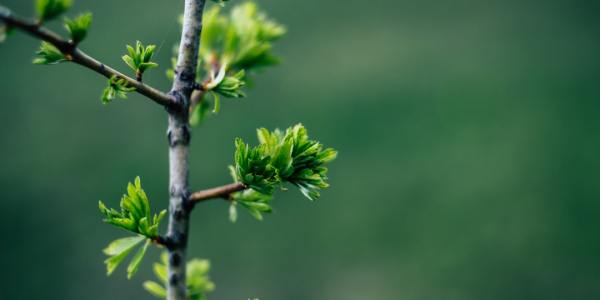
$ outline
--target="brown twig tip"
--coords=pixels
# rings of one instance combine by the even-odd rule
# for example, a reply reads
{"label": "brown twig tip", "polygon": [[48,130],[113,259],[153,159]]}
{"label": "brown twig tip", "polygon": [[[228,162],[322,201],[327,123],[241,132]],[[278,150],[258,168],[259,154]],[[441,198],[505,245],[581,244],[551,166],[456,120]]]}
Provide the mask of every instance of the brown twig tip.
{"label": "brown twig tip", "polygon": [[190,200],[192,203],[196,203],[207,200],[221,198],[225,199],[229,199],[229,196],[233,193],[247,189],[247,186],[242,183],[238,182],[222,186],[200,191],[194,193],[190,196]]}

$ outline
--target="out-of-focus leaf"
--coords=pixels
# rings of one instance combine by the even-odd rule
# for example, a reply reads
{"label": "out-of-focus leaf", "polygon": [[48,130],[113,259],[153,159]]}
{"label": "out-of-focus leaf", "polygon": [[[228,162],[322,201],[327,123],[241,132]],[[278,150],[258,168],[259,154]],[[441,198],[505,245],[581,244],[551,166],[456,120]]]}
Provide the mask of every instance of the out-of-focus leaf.
{"label": "out-of-focus leaf", "polygon": [[143,285],[144,289],[156,297],[161,298],[166,298],[166,289],[161,285],[160,284],[153,281],[145,281]]}
{"label": "out-of-focus leaf", "polygon": [[61,51],[51,44],[47,42],[43,41],[41,44],[40,48],[36,53],[37,57],[33,61],[34,64],[43,64],[47,65],[56,64],[62,62],[67,61],[66,57],[62,53]]}
{"label": "out-of-focus leaf", "polygon": [[87,33],[92,21],[92,14],[88,12],[80,15],[73,19],[65,18],[65,27],[70,34],[72,41],[77,44],[84,40],[87,35]]}
{"label": "out-of-focus leaf", "polygon": [[151,241],[147,239],[145,244],[141,247],[140,248],[128,266],[127,271],[127,275],[128,279],[131,279],[136,273],[141,263],[149,245],[150,245]]}
{"label": "out-of-focus leaf", "polygon": [[38,19],[43,22],[44,21],[48,21],[55,18],[68,10],[72,5],[73,0],[36,0],[35,8],[37,13]]}

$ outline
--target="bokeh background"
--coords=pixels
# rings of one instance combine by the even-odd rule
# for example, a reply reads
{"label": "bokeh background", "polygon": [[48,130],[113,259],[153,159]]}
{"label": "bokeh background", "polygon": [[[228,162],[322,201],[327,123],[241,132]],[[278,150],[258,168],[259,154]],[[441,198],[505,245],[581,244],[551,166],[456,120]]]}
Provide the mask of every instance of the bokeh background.
{"label": "bokeh background", "polygon": [[[311,135],[341,152],[330,168],[331,186],[317,203],[310,203],[295,190],[278,194],[274,203],[277,212],[258,223],[242,211],[237,225],[228,222],[226,204],[219,201],[203,204],[193,212],[189,256],[212,259],[211,275],[218,287],[209,299],[330,299],[334,300],[517,299],[600,299],[600,5],[593,1],[462,1],[398,0],[301,1],[259,0],[259,4],[274,18],[287,25],[290,34],[275,46],[285,63],[258,76],[246,100],[224,100],[221,113],[193,132],[191,184],[198,189],[223,184],[230,180],[226,166],[232,162],[234,137],[255,141],[255,127],[285,127],[303,121]],[[106,277],[101,249],[111,240],[127,234],[103,223],[96,207],[99,198],[116,206],[127,182],[139,174],[155,208],[167,206],[167,175],[166,118],[163,110],[135,94],[104,107],[98,100],[106,80],[75,65],[33,66],[30,62],[39,42],[18,32],[0,47],[0,236],[0,299],[153,299],[140,288],[143,281],[153,277],[150,262],[158,257],[158,250],[151,251],[136,278],[127,282],[122,266],[111,279]],[[149,0],[78,0],[73,11],[91,10],[95,15],[92,31],[82,47],[89,53],[125,71],[126,67],[120,60],[125,44],[140,40],[162,46],[156,59],[163,67],[169,65],[172,44],[179,38],[177,20],[183,1]],[[1,3],[24,15],[32,14],[32,0],[5,0]],[[170,87],[162,71],[150,71],[146,80],[166,90]]]}

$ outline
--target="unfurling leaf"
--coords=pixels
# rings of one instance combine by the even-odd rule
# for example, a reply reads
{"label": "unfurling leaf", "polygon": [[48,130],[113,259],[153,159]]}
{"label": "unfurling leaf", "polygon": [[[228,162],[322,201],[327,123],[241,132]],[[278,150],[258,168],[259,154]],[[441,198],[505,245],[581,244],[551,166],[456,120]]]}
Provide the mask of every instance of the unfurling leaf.
{"label": "unfurling leaf", "polygon": [[135,91],[135,88],[129,86],[127,80],[113,76],[108,81],[108,85],[103,91],[101,98],[102,104],[108,104],[114,99],[118,97],[123,99],[127,99],[127,93],[130,92]]}
{"label": "unfurling leaf", "polygon": [[77,44],[84,40],[86,36],[92,21],[92,14],[88,12],[80,15],[73,19],[65,18],[65,27],[70,34],[73,43]]}
{"label": "unfurling leaf", "polygon": [[134,70],[139,81],[141,80],[141,76],[147,69],[154,68],[158,66],[158,64],[154,62],[151,62],[156,46],[152,45],[145,46],[139,41],[137,41],[135,48],[127,44],[128,55],[124,55],[122,58],[125,63],[133,70]]}
{"label": "unfurling leaf", "polygon": [[38,18],[42,22],[51,20],[55,18],[68,10],[72,5],[73,0],[36,0],[36,4],[35,6]]}
{"label": "unfurling leaf", "polygon": [[101,201],[99,203],[99,208],[101,212],[105,217],[104,221],[108,223],[146,237],[150,239],[158,237],[158,227],[161,221],[166,214],[166,210],[161,211],[158,215],[155,214],[151,219],[151,210],[148,198],[141,186],[140,178],[136,176],[135,183],[129,183],[127,187],[127,194],[123,195],[120,203],[121,211],[107,208],[105,204]]}
{"label": "unfurling leaf", "polygon": [[131,279],[136,273],[147,250],[147,249],[151,242],[151,240],[147,239],[145,244],[141,247],[140,248],[136,254],[132,259],[127,269],[127,275],[128,279]]}
{"label": "unfurling leaf", "polygon": [[[222,95],[229,98],[236,98],[245,97],[245,95],[241,89],[245,84],[243,80],[245,73],[243,69],[232,76],[226,76],[214,87],[213,91]],[[216,100],[215,101],[215,107],[216,105]]]}
{"label": "unfurling leaf", "polygon": [[47,65],[56,64],[62,62],[67,61],[67,58],[63,55],[61,51],[51,44],[47,42],[43,41],[41,44],[40,48],[36,53],[37,57],[33,61],[34,64],[42,64]]}

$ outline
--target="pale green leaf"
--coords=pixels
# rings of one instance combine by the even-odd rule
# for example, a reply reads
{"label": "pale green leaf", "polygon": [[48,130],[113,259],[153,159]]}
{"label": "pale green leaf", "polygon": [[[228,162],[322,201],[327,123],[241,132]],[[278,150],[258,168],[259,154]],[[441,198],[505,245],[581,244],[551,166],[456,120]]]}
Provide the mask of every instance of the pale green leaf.
{"label": "pale green leaf", "polygon": [[161,285],[153,281],[145,281],[143,285],[144,289],[154,296],[160,298],[166,298],[166,289]]}
{"label": "pale green leaf", "polygon": [[151,241],[148,239],[144,245],[140,248],[128,266],[127,271],[127,275],[128,279],[131,279],[135,274],[139,268],[140,264],[144,257],[148,247],[150,245]]}

